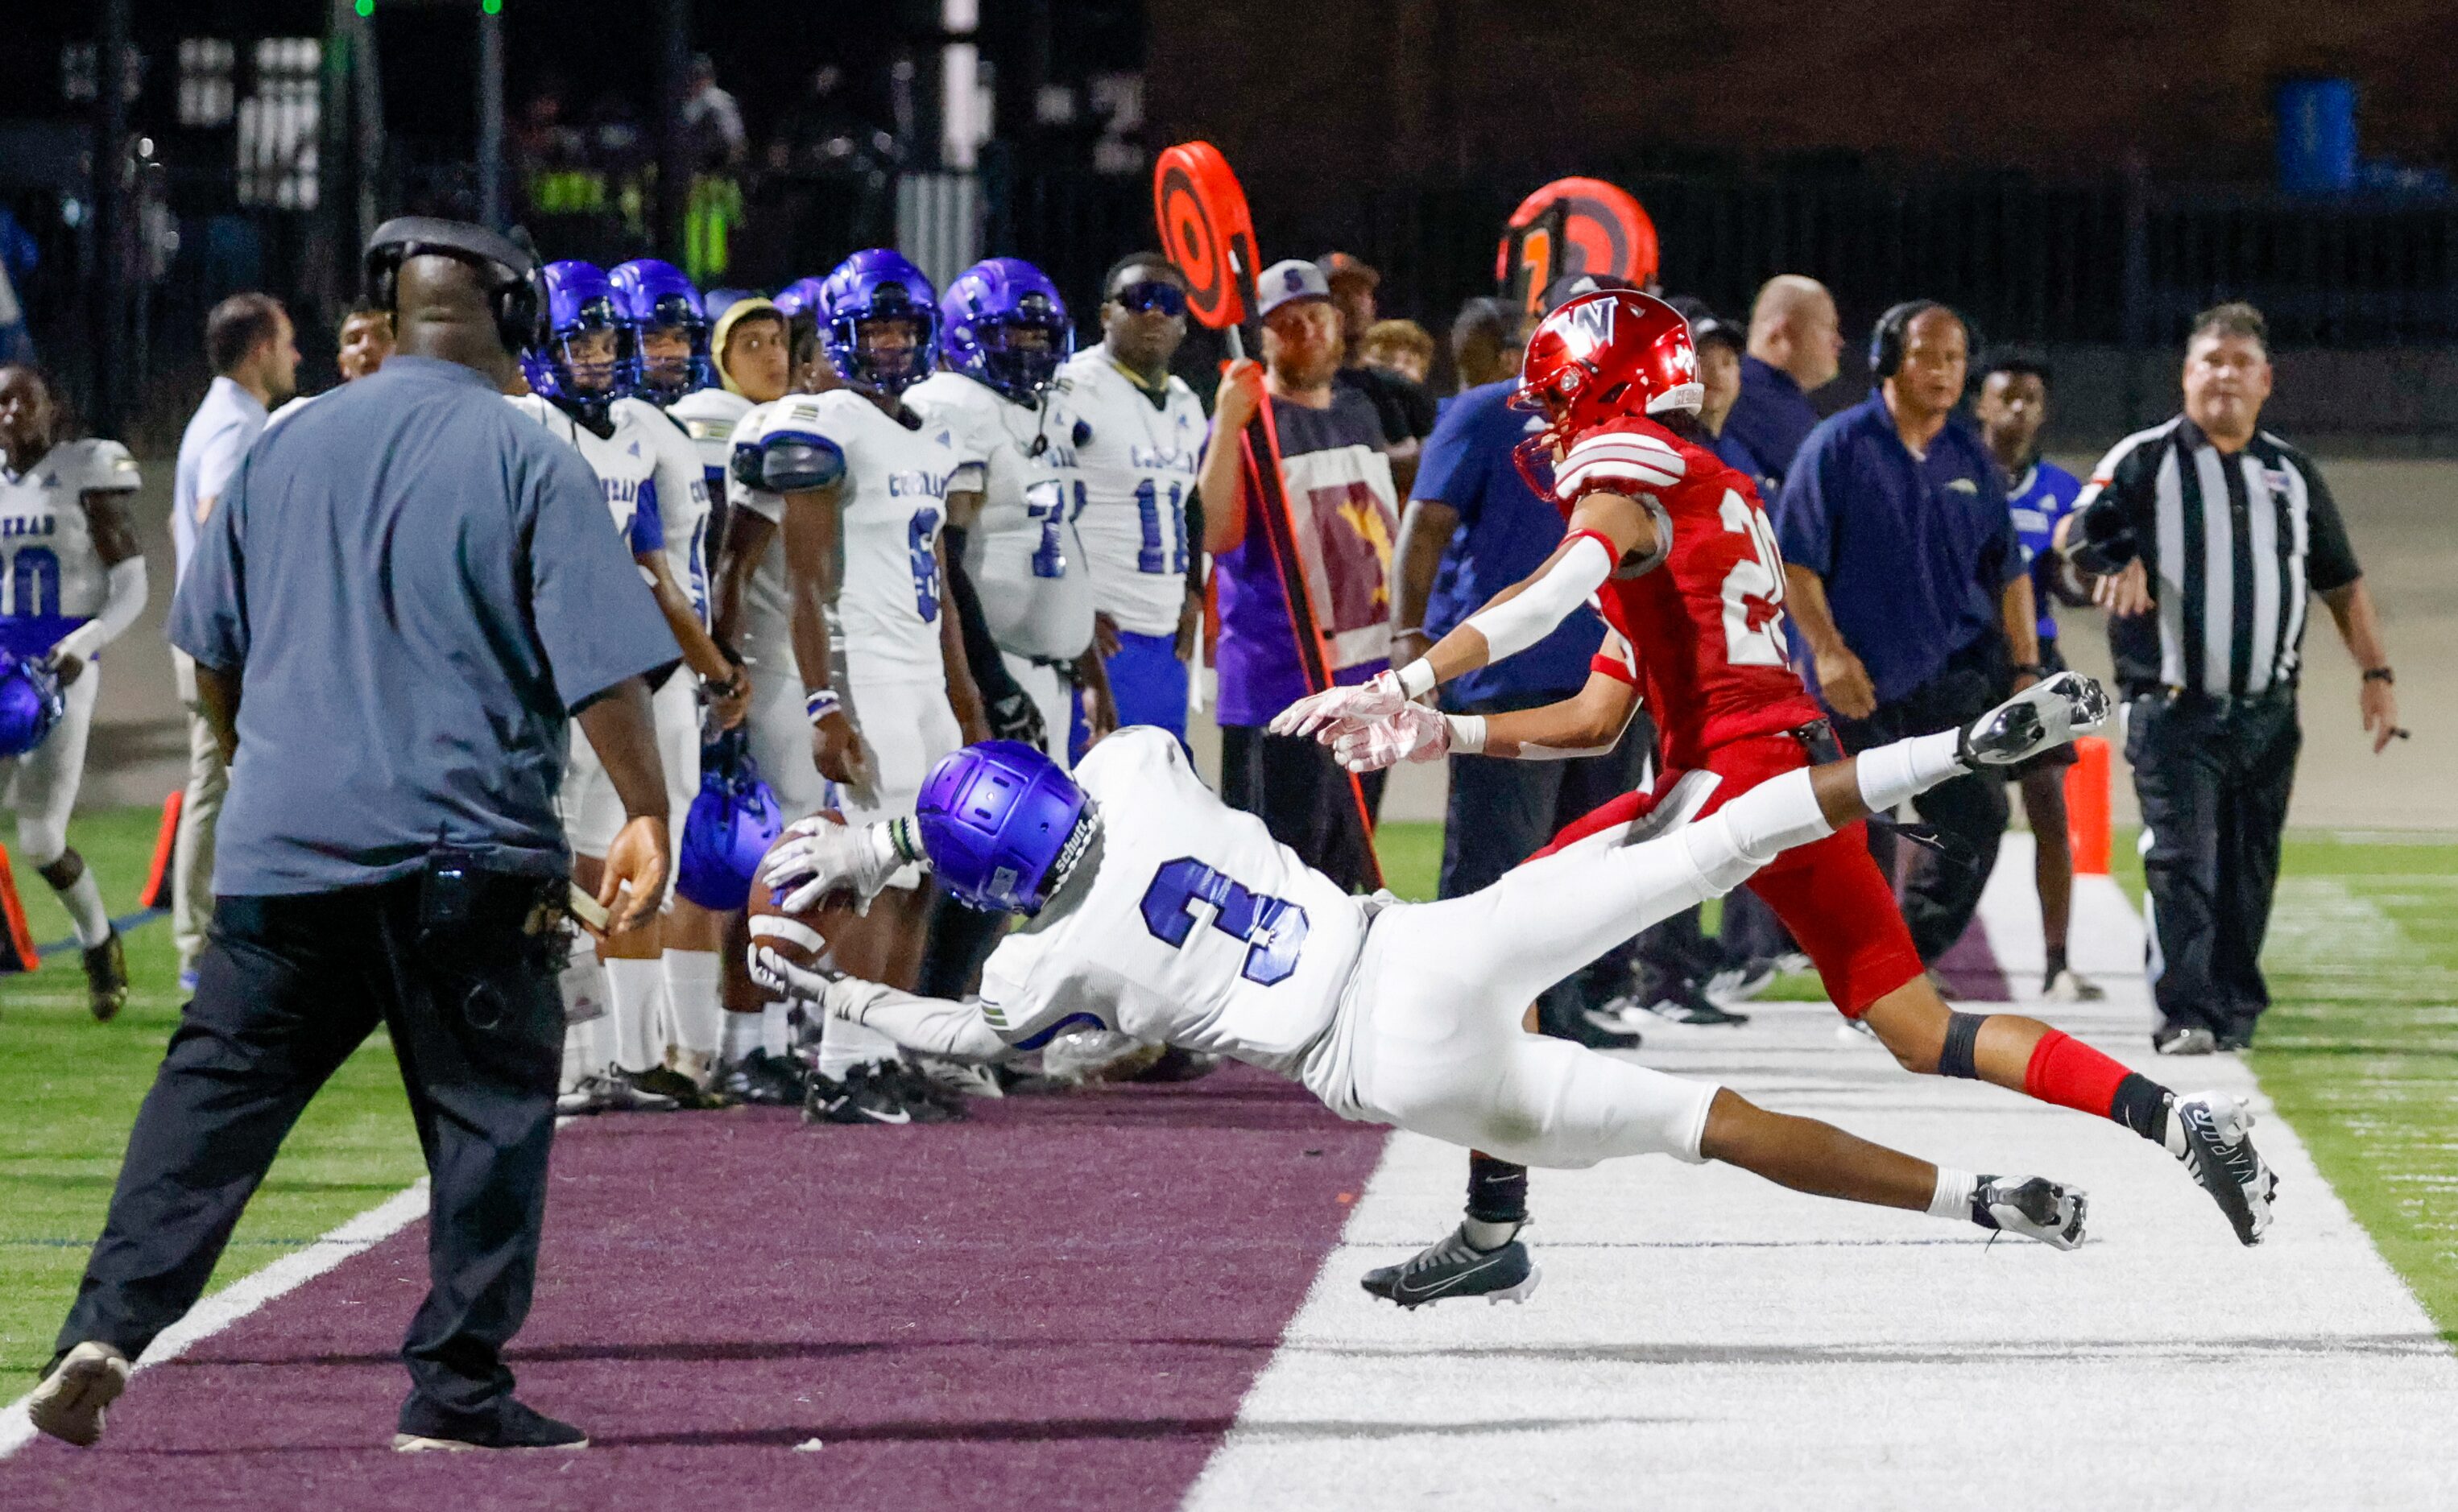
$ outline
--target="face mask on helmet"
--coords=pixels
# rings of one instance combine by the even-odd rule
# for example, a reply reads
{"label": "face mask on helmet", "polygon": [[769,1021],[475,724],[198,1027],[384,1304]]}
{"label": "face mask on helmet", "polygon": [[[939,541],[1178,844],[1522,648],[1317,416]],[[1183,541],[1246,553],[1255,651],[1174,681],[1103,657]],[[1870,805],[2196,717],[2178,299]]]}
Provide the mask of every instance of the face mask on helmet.
{"label": "face mask on helmet", "polygon": [[717,379],[710,354],[708,323],[677,297],[660,300],[652,320],[632,328],[633,370],[626,387],[662,404],[703,387],[716,386]]}
{"label": "face mask on helmet", "polygon": [[614,291],[604,274],[589,264],[566,261],[550,264],[544,273],[546,312],[543,338],[526,358],[523,366],[533,389],[592,422],[602,421],[630,355],[630,343],[616,306]]}
{"label": "face mask on helmet", "polygon": [[0,657],[0,760],[24,756],[40,746],[64,715],[65,699],[57,678],[43,662],[24,657]]}
{"label": "face mask on helmet", "polygon": [[905,259],[883,248],[853,254],[829,276],[822,289],[824,344],[831,364],[847,383],[887,395],[898,394],[933,371],[939,332],[939,313],[929,282]]}

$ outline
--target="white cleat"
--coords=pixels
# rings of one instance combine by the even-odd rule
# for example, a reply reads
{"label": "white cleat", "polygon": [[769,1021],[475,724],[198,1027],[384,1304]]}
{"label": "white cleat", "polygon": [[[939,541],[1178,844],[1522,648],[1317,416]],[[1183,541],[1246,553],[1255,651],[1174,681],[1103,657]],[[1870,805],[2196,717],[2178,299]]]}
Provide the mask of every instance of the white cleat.
{"label": "white cleat", "polygon": [[2088,1202],[2084,1191],[2040,1177],[1983,1177],[1977,1185],[1971,1202],[1971,1217],[1981,1227],[2031,1238],[2063,1251],[2073,1251],[2084,1242]]}
{"label": "white cleat", "polygon": [[2110,700],[2104,688],[2093,679],[2070,670],[2034,684],[1973,721],[1959,734],[1957,756],[1968,769],[2014,765],[2100,727],[2110,715]]}
{"label": "white cleat", "polygon": [[115,1346],[90,1340],[76,1344],[28,1398],[28,1415],[34,1427],[46,1434],[83,1448],[95,1444],[103,1433],[107,1407],[124,1391],[132,1368],[128,1359]]}

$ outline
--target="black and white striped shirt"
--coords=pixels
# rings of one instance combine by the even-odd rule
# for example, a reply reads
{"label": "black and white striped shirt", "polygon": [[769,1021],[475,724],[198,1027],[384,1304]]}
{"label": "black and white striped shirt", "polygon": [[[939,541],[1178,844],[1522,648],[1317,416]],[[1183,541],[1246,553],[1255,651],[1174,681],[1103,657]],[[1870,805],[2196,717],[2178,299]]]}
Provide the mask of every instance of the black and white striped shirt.
{"label": "black and white striped shirt", "polygon": [[2310,594],[2344,588],[2362,575],[2339,511],[2315,465],[2304,454],[2264,430],[2232,457],[2220,452],[2190,420],[2180,416],[2122,440],[2097,466],[2077,500],[2078,528],[2089,533],[2114,510],[2131,531],[2149,576],[2155,612],[2110,620],[2111,645],[2119,682],[2129,694],[2170,688],[2218,696],[2243,696],[2294,687]]}

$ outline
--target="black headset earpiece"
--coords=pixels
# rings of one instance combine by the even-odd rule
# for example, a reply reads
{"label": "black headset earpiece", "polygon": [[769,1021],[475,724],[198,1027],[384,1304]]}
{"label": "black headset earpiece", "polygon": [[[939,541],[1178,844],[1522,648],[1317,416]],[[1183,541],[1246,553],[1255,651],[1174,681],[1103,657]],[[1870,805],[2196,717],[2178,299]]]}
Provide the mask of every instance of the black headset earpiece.
{"label": "black headset earpiece", "polygon": [[500,280],[488,289],[490,307],[500,340],[508,352],[517,355],[535,342],[542,300],[535,246],[520,227],[508,236],[472,224],[422,217],[403,217],[381,225],[366,247],[363,266],[368,296],[378,306],[397,316],[398,273],[403,259],[419,252],[443,252],[498,271]]}

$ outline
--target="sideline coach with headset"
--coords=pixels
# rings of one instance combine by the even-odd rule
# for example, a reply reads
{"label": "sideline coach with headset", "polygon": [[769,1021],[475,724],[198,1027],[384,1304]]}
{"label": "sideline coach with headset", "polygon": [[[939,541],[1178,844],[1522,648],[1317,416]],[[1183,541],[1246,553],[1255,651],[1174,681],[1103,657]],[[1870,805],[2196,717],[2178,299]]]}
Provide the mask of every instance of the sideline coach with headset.
{"label": "sideline coach with headset", "polygon": [[2272,381],[2264,321],[2253,305],[2229,302],[2198,317],[2185,348],[2182,414],[2122,441],[2093,471],[2057,537],[2077,568],[2100,575],[2094,596],[2109,608],[2112,652],[2126,705],[2127,753],[2141,807],[2151,979],[2161,1020],[2153,1044],[2163,1055],[2246,1048],[2269,996],[2260,965],[2301,739],[2296,694],[2308,595],[2320,595],[2362,673],[2359,713],[2378,755],[2398,733],[2393,678],[2378,619],[2336,505],[2311,458],[2257,426]]}
{"label": "sideline coach with headset", "polygon": [[402,1353],[411,1377],[395,1448],[579,1446],[584,1435],[516,1401],[501,1354],[531,1302],[564,1025],[557,984],[571,859],[553,809],[573,716],[607,766],[631,818],[608,853],[603,902],[631,890],[621,928],[656,906],[671,857],[647,682],[679,656],[582,459],[500,397],[536,318],[531,256],[479,226],[411,217],[380,227],[366,257],[372,292],[394,312],[399,350],[378,374],[331,393],[270,428],[250,450],[203,534],[175,603],[168,633],[197,663],[200,701],[232,766],[215,865],[216,908],[198,984],[134,1129],[110,1212],[30,1416],[45,1433],[91,1444],[135,1357],[197,1301],[240,1212],[307,1100],[381,1021],[388,1028],[431,1179],[430,1290],[410,1323]]}
{"label": "sideline coach with headset", "polygon": [[[1888,309],[1872,334],[1871,365],[1880,386],[1865,402],[1828,419],[1812,431],[1787,471],[1774,515],[1794,622],[1812,653],[1818,692],[1840,719],[1838,733],[1849,752],[1966,721],[2040,675],[2032,587],[1995,462],[1976,431],[1951,415],[1963,397],[1968,356],[1968,327],[1952,308],[1918,300]],[[1924,963],[1932,963],[1959,940],[1976,909],[2010,813],[2003,778],[1972,776],[1935,787],[1918,801],[1919,815],[1956,853],[1920,852],[1906,881],[1903,913]],[[1873,824],[1870,835],[1883,867],[1891,863],[1892,834]]]}

